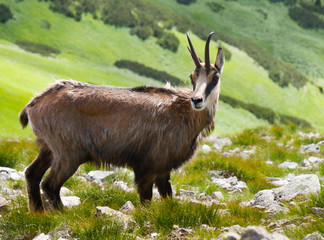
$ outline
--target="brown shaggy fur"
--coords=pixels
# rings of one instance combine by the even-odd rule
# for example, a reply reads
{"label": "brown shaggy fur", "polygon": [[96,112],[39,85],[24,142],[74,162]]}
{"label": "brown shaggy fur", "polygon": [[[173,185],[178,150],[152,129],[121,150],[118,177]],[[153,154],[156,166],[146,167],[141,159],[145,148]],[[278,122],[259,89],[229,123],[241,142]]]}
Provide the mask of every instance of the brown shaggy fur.
{"label": "brown shaggy fur", "polygon": [[50,173],[41,184],[46,196],[55,208],[60,208],[62,204],[59,195],[60,188],[68,178],[72,176],[81,164],[87,162],[110,164],[116,166],[127,166],[134,169],[136,182],[141,201],[150,200],[152,196],[152,187],[154,182],[163,197],[171,196],[170,171],[177,168],[192,156],[197,146],[197,141],[202,132],[209,132],[213,127],[213,118],[207,110],[196,111],[191,107],[190,98],[192,91],[187,89],[177,90],[149,87],[125,88],[118,88],[92,85],[74,81],[62,80],[51,85],[44,91],[32,99],[28,105],[21,111],[20,120],[23,127],[27,125],[29,119],[32,128],[41,146],[41,150],[38,156],[26,171],[26,176],[29,195],[29,205],[32,210],[42,210],[42,204],[39,193],[39,183],[47,169],[51,168]]}

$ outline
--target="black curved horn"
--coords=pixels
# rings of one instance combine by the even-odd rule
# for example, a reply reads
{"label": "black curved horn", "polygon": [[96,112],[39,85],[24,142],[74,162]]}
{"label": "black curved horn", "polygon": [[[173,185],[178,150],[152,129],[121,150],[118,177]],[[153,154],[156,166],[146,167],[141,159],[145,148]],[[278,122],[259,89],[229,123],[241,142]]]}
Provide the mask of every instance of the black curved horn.
{"label": "black curved horn", "polygon": [[209,50],[209,46],[210,40],[211,38],[214,33],[215,32],[211,32],[208,37],[206,42],[205,49],[205,67],[207,74],[209,73],[210,69],[210,61]]}
{"label": "black curved horn", "polygon": [[187,33],[187,37],[189,44],[190,48],[188,48],[188,49],[195,64],[197,68],[200,68],[201,64],[200,66],[200,62],[199,59],[195,51],[190,38],[189,33]]}

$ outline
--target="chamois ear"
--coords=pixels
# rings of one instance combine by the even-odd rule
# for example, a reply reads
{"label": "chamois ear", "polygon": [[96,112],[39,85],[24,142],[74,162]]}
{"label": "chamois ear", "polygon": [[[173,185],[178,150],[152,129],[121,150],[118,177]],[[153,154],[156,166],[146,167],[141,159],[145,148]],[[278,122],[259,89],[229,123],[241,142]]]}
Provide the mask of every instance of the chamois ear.
{"label": "chamois ear", "polygon": [[222,72],[225,61],[225,57],[223,49],[220,47],[219,46],[218,51],[216,59],[215,66],[220,72],[220,73]]}

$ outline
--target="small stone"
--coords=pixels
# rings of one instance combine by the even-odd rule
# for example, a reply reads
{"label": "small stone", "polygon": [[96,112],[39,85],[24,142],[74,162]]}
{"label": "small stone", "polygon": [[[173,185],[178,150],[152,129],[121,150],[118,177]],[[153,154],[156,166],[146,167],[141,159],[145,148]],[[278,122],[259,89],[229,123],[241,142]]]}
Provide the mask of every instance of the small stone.
{"label": "small stone", "polygon": [[51,240],[51,237],[48,235],[44,235],[46,234],[42,233],[38,235],[34,238],[32,239],[35,240]]}
{"label": "small stone", "polygon": [[311,162],[307,159],[304,159],[301,163],[302,166],[307,167],[311,166]]}
{"label": "small stone", "polygon": [[212,199],[223,200],[224,198],[223,194],[221,193],[223,192],[217,191],[216,191],[212,193]]}
{"label": "small stone", "polygon": [[277,233],[268,233],[266,229],[262,227],[252,226],[248,226],[241,236],[241,239],[248,240],[248,239],[259,240],[265,240],[263,239],[272,240],[288,240],[290,239],[281,234]]}
{"label": "small stone", "polygon": [[91,171],[87,174],[84,176],[88,179],[92,181],[95,179],[102,180],[115,173],[112,171],[108,171],[94,170],[96,171]]}
{"label": "small stone", "polygon": [[323,234],[322,236],[321,233],[317,231],[311,234],[306,235],[302,240],[324,240]]}
{"label": "small stone", "polygon": [[4,210],[7,206],[9,203],[6,199],[0,196],[0,210]]}
{"label": "small stone", "polygon": [[313,132],[307,133],[299,132],[299,136],[302,138],[307,138],[309,139],[314,138],[318,138],[320,137],[320,133],[311,133]]}
{"label": "small stone", "polygon": [[180,196],[183,197],[181,196],[188,197],[194,197],[195,196],[195,192],[187,190],[181,189],[180,190]]}
{"label": "small stone", "polygon": [[319,153],[320,151],[320,146],[317,144],[311,143],[313,144],[306,145],[302,145],[300,149],[300,152],[303,153]]}
{"label": "small stone", "polygon": [[62,187],[60,191],[60,195],[62,196],[66,196],[67,195],[72,194],[72,191],[65,187]]}
{"label": "small stone", "polygon": [[269,165],[273,165],[273,161],[268,160],[267,162],[266,160],[266,164]]}
{"label": "small stone", "polygon": [[205,144],[201,147],[201,149],[204,153],[208,153],[212,150],[210,146]]}
{"label": "small stone", "polygon": [[158,237],[160,235],[158,233],[154,232],[152,234],[151,232],[151,237],[154,238]]}
{"label": "small stone", "polygon": [[117,221],[121,222],[123,225],[125,229],[129,229],[133,228],[136,224],[136,223],[131,216],[126,215],[123,213],[110,208],[105,206],[104,207],[98,206],[97,208],[96,206],[97,213],[94,215],[97,217],[105,217],[107,216],[113,218]]}
{"label": "small stone", "polygon": [[319,216],[323,218],[324,218],[324,208],[314,207],[312,207],[312,212],[317,214]]}
{"label": "small stone", "polygon": [[64,206],[68,208],[72,208],[73,207],[81,204],[80,198],[76,196],[63,196],[65,197],[61,197],[62,202]]}
{"label": "small stone", "polygon": [[286,161],[286,162],[279,164],[278,167],[281,168],[296,169],[298,167],[298,163],[289,161]]}
{"label": "small stone", "polygon": [[55,239],[70,239],[71,237],[69,233],[69,230],[64,228],[63,229],[59,229],[51,232],[48,234],[51,236]]}
{"label": "small stone", "polygon": [[133,212],[135,209],[135,208],[131,201],[127,201],[120,209],[119,211],[120,211],[125,214],[129,214]]}
{"label": "small stone", "polygon": [[121,189],[125,191],[129,190],[128,189],[127,183],[126,183],[122,181],[115,181],[113,184],[113,186]]}

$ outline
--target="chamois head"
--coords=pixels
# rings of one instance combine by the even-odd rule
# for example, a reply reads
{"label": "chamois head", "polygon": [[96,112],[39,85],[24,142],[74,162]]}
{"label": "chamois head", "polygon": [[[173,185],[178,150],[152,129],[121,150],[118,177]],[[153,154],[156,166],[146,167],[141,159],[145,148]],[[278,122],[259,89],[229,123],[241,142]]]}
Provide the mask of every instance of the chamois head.
{"label": "chamois head", "polygon": [[210,64],[209,51],[209,46],[210,40],[214,32],[211,32],[208,37],[206,42],[205,49],[205,63],[198,57],[195,51],[190,39],[189,34],[187,36],[190,48],[188,47],[191,56],[196,68],[190,75],[190,78],[193,85],[193,94],[191,98],[191,104],[194,110],[198,111],[203,109],[208,108],[218,101],[219,94],[220,90],[220,77],[224,66],[225,58],[223,50],[219,46],[215,64]]}

